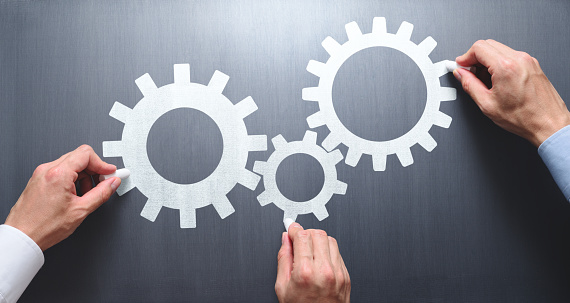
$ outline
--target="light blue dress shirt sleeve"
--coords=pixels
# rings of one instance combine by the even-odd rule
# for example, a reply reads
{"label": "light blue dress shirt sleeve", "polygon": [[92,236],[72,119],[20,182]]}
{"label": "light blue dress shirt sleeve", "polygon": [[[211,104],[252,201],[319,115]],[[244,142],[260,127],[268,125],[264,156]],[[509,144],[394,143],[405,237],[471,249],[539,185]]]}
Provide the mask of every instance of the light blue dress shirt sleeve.
{"label": "light blue dress shirt sleeve", "polygon": [[566,199],[570,201],[570,125],[558,131],[541,144],[538,150],[539,154],[548,168],[554,179],[566,198]]}
{"label": "light blue dress shirt sleeve", "polygon": [[44,263],[44,257],[43,253],[37,244],[23,232],[13,227],[6,225],[0,225],[0,303],[16,303],[26,288]]}

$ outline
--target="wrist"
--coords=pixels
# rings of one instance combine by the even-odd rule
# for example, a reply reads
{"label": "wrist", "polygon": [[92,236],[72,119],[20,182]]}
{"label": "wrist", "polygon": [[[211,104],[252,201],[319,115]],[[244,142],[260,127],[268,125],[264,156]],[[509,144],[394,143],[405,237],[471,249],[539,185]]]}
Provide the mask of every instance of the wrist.
{"label": "wrist", "polygon": [[541,126],[538,130],[534,132],[530,138],[527,139],[538,148],[540,145],[550,137],[563,128],[570,125],[570,112],[566,111],[563,115],[561,115],[547,119]]}

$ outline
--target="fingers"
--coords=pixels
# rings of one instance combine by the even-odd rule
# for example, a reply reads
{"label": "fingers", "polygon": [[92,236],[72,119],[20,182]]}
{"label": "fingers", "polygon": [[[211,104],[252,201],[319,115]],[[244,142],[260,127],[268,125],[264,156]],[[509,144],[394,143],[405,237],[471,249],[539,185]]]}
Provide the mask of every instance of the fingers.
{"label": "fingers", "polygon": [[278,253],[278,266],[276,283],[276,291],[280,291],[277,289],[284,286],[290,278],[293,267],[293,245],[291,241],[287,232],[282,233],[282,244],[281,248]]}
{"label": "fingers", "polygon": [[501,51],[493,46],[487,41],[479,40],[463,55],[456,58],[457,63],[462,66],[472,66],[479,63],[483,65],[488,68],[497,64],[499,60],[501,55]]}
{"label": "fingers", "polygon": [[506,45],[494,40],[490,39],[486,40],[487,44],[488,43],[496,49],[500,51],[504,54],[507,54],[512,52],[516,52],[515,50]]}
{"label": "fingers", "polygon": [[87,192],[80,198],[80,203],[84,203],[89,213],[91,213],[107,201],[116,190],[121,183],[121,179],[117,177],[113,177],[100,183],[94,188]]}
{"label": "fingers", "polygon": [[319,262],[325,262],[331,260],[331,257],[329,245],[329,238],[326,232],[322,230],[310,230],[313,243],[313,251],[314,259]]}
{"label": "fingers", "polygon": [[480,107],[484,106],[487,103],[491,96],[491,92],[484,83],[473,74],[469,71],[461,69],[456,69],[454,72],[455,77],[461,82],[463,88],[471,97],[477,104]]}
{"label": "fingers", "polygon": [[113,173],[116,169],[116,167],[101,160],[97,154],[93,150],[89,145],[83,145],[78,148],[72,152],[67,155],[60,163],[63,167],[78,173],[82,171],[86,170],[95,174],[108,174]]}
{"label": "fingers", "polygon": [[305,231],[301,225],[295,222],[289,228],[289,235],[291,239],[293,246],[294,262],[299,264],[304,261],[313,261],[313,246],[311,233],[309,231]]}

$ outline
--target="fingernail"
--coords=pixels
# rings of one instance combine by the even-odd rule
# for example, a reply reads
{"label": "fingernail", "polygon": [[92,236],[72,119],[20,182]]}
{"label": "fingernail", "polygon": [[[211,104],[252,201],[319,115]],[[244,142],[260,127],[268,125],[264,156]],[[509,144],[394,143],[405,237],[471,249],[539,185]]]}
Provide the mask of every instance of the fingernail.
{"label": "fingernail", "polygon": [[111,187],[114,192],[119,186],[121,182],[121,179],[117,177],[116,176],[111,184]]}
{"label": "fingernail", "polygon": [[460,71],[459,73],[459,69],[455,69],[453,72],[453,74],[458,81],[462,81],[461,80],[462,77]]}
{"label": "fingernail", "polygon": [[282,242],[282,246],[285,242],[285,238],[287,235],[286,231],[285,233],[282,233],[282,240],[281,238]]}

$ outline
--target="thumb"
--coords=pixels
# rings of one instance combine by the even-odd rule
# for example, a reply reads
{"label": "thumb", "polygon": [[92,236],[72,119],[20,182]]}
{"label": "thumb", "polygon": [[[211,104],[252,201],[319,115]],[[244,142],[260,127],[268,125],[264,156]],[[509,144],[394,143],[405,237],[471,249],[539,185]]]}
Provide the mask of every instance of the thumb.
{"label": "thumb", "polygon": [[117,177],[113,177],[104,181],[100,183],[95,187],[83,195],[80,199],[82,202],[86,204],[90,214],[102,205],[102,204],[106,202],[117,189],[121,183],[121,179]]}
{"label": "thumb", "polygon": [[489,95],[491,92],[483,82],[479,79],[471,72],[461,68],[454,70],[453,74],[461,83],[463,88],[479,106],[488,99]]}
{"label": "thumb", "polygon": [[291,273],[293,269],[293,248],[291,240],[288,233],[284,232],[282,235],[282,244],[281,248],[278,253],[278,268],[277,273],[276,288],[280,285],[284,287],[288,282],[290,278]]}

